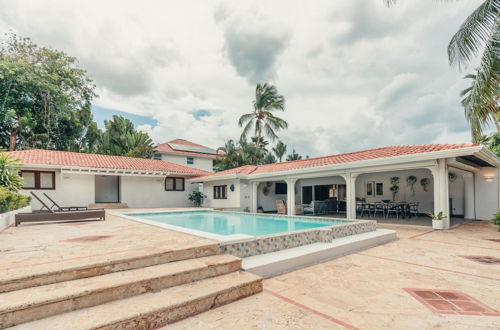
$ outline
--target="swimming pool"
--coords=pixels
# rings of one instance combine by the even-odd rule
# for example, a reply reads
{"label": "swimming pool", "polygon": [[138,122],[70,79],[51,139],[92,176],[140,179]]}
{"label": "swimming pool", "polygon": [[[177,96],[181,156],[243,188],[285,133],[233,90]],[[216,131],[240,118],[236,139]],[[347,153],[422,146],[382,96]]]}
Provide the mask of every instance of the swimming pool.
{"label": "swimming pool", "polygon": [[344,220],[328,220],[315,218],[311,219],[304,217],[293,217],[259,214],[252,214],[232,212],[226,212],[206,210],[198,210],[194,211],[149,212],[139,213],[122,213],[121,216],[129,217],[144,222],[162,227],[222,241],[232,240],[274,234],[299,231],[316,228],[344,224],[348,221]]}

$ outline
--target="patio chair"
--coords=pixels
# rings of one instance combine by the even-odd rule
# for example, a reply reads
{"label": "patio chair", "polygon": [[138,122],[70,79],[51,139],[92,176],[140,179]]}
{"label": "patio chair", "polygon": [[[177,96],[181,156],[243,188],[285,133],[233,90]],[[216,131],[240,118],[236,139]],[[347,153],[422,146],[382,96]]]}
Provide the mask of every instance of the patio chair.
{"label": "patio chair", "polygon": [[372,205],[364,202],[360,204],[361,210],[360,214],[361,218],[365,213],[368,213],[368,216],[371,217],[372,215]]}
{"label": "patio chair", "polygon": [[410,216],[414,216],[417,217],[419,213],[419,202],[413,202],[415,203],[410,203],[409,208],[410,206]]}
{"label": "patio chair", "polygon": [[[42,194],[53,204],[50,208],[51,209],[53,209],[55,205],[58,211],[68,211],[87,210],[88,208],[89,207],[81,206],[60,206],[50,197],[45,193]],[[39,201],[41,200],[37,197],[37,198]]]}
{"label": "patio chair", "polygon": [[283,200],[278,200],[276,201],[277,207],[277,213],[280,214],[287,214],[286,202]]}
{"label": "patio chair", "polygon": [[381,202],[376,202],[375,204],[374,202],[373,216],[376,217],[377,215],[377,213],[381,213],[382,217],[385,217],[386,213],[386,207],[385,203]]}
{"label": "patio chair", "polygon": [[390,214],[395,214],[396,218],[399,219],[399,215],[401,210],[400,205],[396,204],[392,204],[388,206],[386,213],[386,217],[389,217]]}

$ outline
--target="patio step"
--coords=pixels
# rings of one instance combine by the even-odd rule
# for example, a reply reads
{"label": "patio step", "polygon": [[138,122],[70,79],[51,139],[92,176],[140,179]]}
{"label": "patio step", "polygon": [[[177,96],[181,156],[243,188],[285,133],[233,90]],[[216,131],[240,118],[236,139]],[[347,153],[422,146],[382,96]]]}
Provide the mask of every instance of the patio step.
{"label": "patio step", "polygon": [[213,278],[198,281],[166,289],[156,292],[147,293],[136,296],[50,317],[21,325],[15,328],[32,330],[41,329],[70,329],[74,330],[83,329],[151,329],[163,326],[168,324],[205,311],[211,308],[234,301],[238,299],[252,295],[262,291],[262,279],[255,275],[239,271]]}
{"label": "patio step", "polygon": [[240,270],[241,264],[241,259],[228,255],[216,255],[201,258],[186,260],[108,274],[104,275],[29,288],[0,294],[0,327],[7,327],[59,314],[106,303],[113,301],[160,290],[230,273]]}
{"label": "patio step", "polygon": [[58,260],[59,267],[54,267],[55,263],[48,263],[26,267],[15,268],[0,271],[0,293],[23,289],[38,286],[85,278],[161,264],[177,261],[214,255],[218,253],[218,243],[164,250],[160,248],[152,248],[152,251],[145,252],[142,250],[130,250],[107,255],[93,256],[82,258],[69,258],[66,260]]}

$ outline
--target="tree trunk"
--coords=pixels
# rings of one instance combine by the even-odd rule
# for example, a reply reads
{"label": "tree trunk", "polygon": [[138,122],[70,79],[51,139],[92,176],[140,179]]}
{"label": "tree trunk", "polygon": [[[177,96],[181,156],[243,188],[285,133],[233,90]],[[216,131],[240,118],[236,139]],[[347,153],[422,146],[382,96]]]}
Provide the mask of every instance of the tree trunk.
{"label": "tree trunk", "polygon": [[16,141],[18,134],[18,130],[16,129],[11,132],[9,146],[9,151],[14,151],[16,146]]}

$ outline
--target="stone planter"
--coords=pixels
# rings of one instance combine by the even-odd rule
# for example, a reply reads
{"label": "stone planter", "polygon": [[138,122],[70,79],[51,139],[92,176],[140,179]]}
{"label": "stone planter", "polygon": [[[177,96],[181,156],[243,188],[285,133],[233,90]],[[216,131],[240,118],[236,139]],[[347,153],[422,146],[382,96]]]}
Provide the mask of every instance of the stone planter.
{"label": "stone planter", "polygon": [[14,224],[15,220],[15,215],[18,213],[28,213],[32,210],[30,205],[26,206],[26,207],[12,211],[0,214],[0,231]]}
{"label": "stone planter", "polygon": [[442,220],[432,220],[432,228],[436,230],[440,230],[444,229],[444,221]]}

